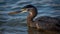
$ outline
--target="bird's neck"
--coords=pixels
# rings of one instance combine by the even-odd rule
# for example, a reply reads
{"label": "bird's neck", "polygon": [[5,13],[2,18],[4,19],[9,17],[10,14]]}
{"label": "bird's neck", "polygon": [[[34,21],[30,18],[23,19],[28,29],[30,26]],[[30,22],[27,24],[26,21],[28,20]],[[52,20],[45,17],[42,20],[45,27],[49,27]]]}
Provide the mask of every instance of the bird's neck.
{"label": "bird's neck", "polygon": [[33,21],[34,17],[36,17],[37,13],[37,10],[35,9],[33,9],[29,11],[29,16],[28,14],[27,20],[28,24],[30,21],[31,23],[35,21]]}

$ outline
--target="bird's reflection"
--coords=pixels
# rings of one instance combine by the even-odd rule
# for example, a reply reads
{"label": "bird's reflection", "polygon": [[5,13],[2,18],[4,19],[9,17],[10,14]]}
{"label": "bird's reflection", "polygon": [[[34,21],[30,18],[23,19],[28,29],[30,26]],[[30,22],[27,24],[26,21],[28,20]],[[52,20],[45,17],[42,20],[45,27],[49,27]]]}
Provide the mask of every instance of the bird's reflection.
{"label": "bird's reflection", "polygon": [[43,30],[39,31],[33,28],[28,27],[28,34],[60,34],[60,31],[56,32],[58,31],[45,31],[47,30],[43,31],[41,31]]}

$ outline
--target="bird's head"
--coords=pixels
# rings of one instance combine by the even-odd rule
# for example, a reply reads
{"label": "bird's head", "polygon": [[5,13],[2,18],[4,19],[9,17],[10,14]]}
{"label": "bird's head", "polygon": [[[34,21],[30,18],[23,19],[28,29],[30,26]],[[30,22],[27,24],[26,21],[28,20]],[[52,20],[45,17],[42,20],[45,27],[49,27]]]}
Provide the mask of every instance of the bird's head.
{"label": "bird's head", "polygon": [[32,5],[28,5],[24,6],[21,10],[23,12],[30,12],[32,10],[37,9]]}

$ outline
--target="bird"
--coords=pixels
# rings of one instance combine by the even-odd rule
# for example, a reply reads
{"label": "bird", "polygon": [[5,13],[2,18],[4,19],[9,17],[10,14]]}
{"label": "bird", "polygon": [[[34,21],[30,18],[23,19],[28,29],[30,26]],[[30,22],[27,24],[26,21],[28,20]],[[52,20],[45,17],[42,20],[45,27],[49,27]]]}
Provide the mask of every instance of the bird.
{"label": "bird", "polygon": [[37,16],[38,12],[37,8],[35,6],[31,5],[27,5],[22,8],[21,9],[21,10],[14,13],[15,12],[8,13],[11,14],[21,13],[28,12],[29,13],[27,17],[27,26],[30,27],[35,28],[39,30],[42,30],[40,29],[45,30],[60,30],[60,19],[56,18],[57,17],[46,16],[42,16],[38,17],[34,20],[35,17]]}

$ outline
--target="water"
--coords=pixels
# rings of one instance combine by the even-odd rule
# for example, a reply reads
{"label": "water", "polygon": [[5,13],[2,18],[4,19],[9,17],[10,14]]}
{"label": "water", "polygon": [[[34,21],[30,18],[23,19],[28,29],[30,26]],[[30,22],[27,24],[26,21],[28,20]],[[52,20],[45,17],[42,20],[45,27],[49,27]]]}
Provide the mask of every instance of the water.
{"label": "water", "polygon": [[[17,11],[20,10],[24,6],[29,4],[32,4],[32,5],[36,6],[37,9],[38,9],[38,14],[36,18],[40,16],[52,16],[52,17],[60,16],[60,5],[59,6],[60,2],[59,2],[60,0],[0,0],[0,29],[1,31],[0,31],[0,34],[28,34],[29,33],[29,34],[34,34],[34,33],[30,32],[30,29],[28,29],[26,24],[26,16],[27,16],[27,13],[21,14],[19,13],[19,14],[15,14],[15,15],[8,15],[9,12]],[[38,32],[36,34],[43,34],[41,32]],[[35,32],[35,31],[34,31]],[[30,33],[29,32],[30,32]]]}

